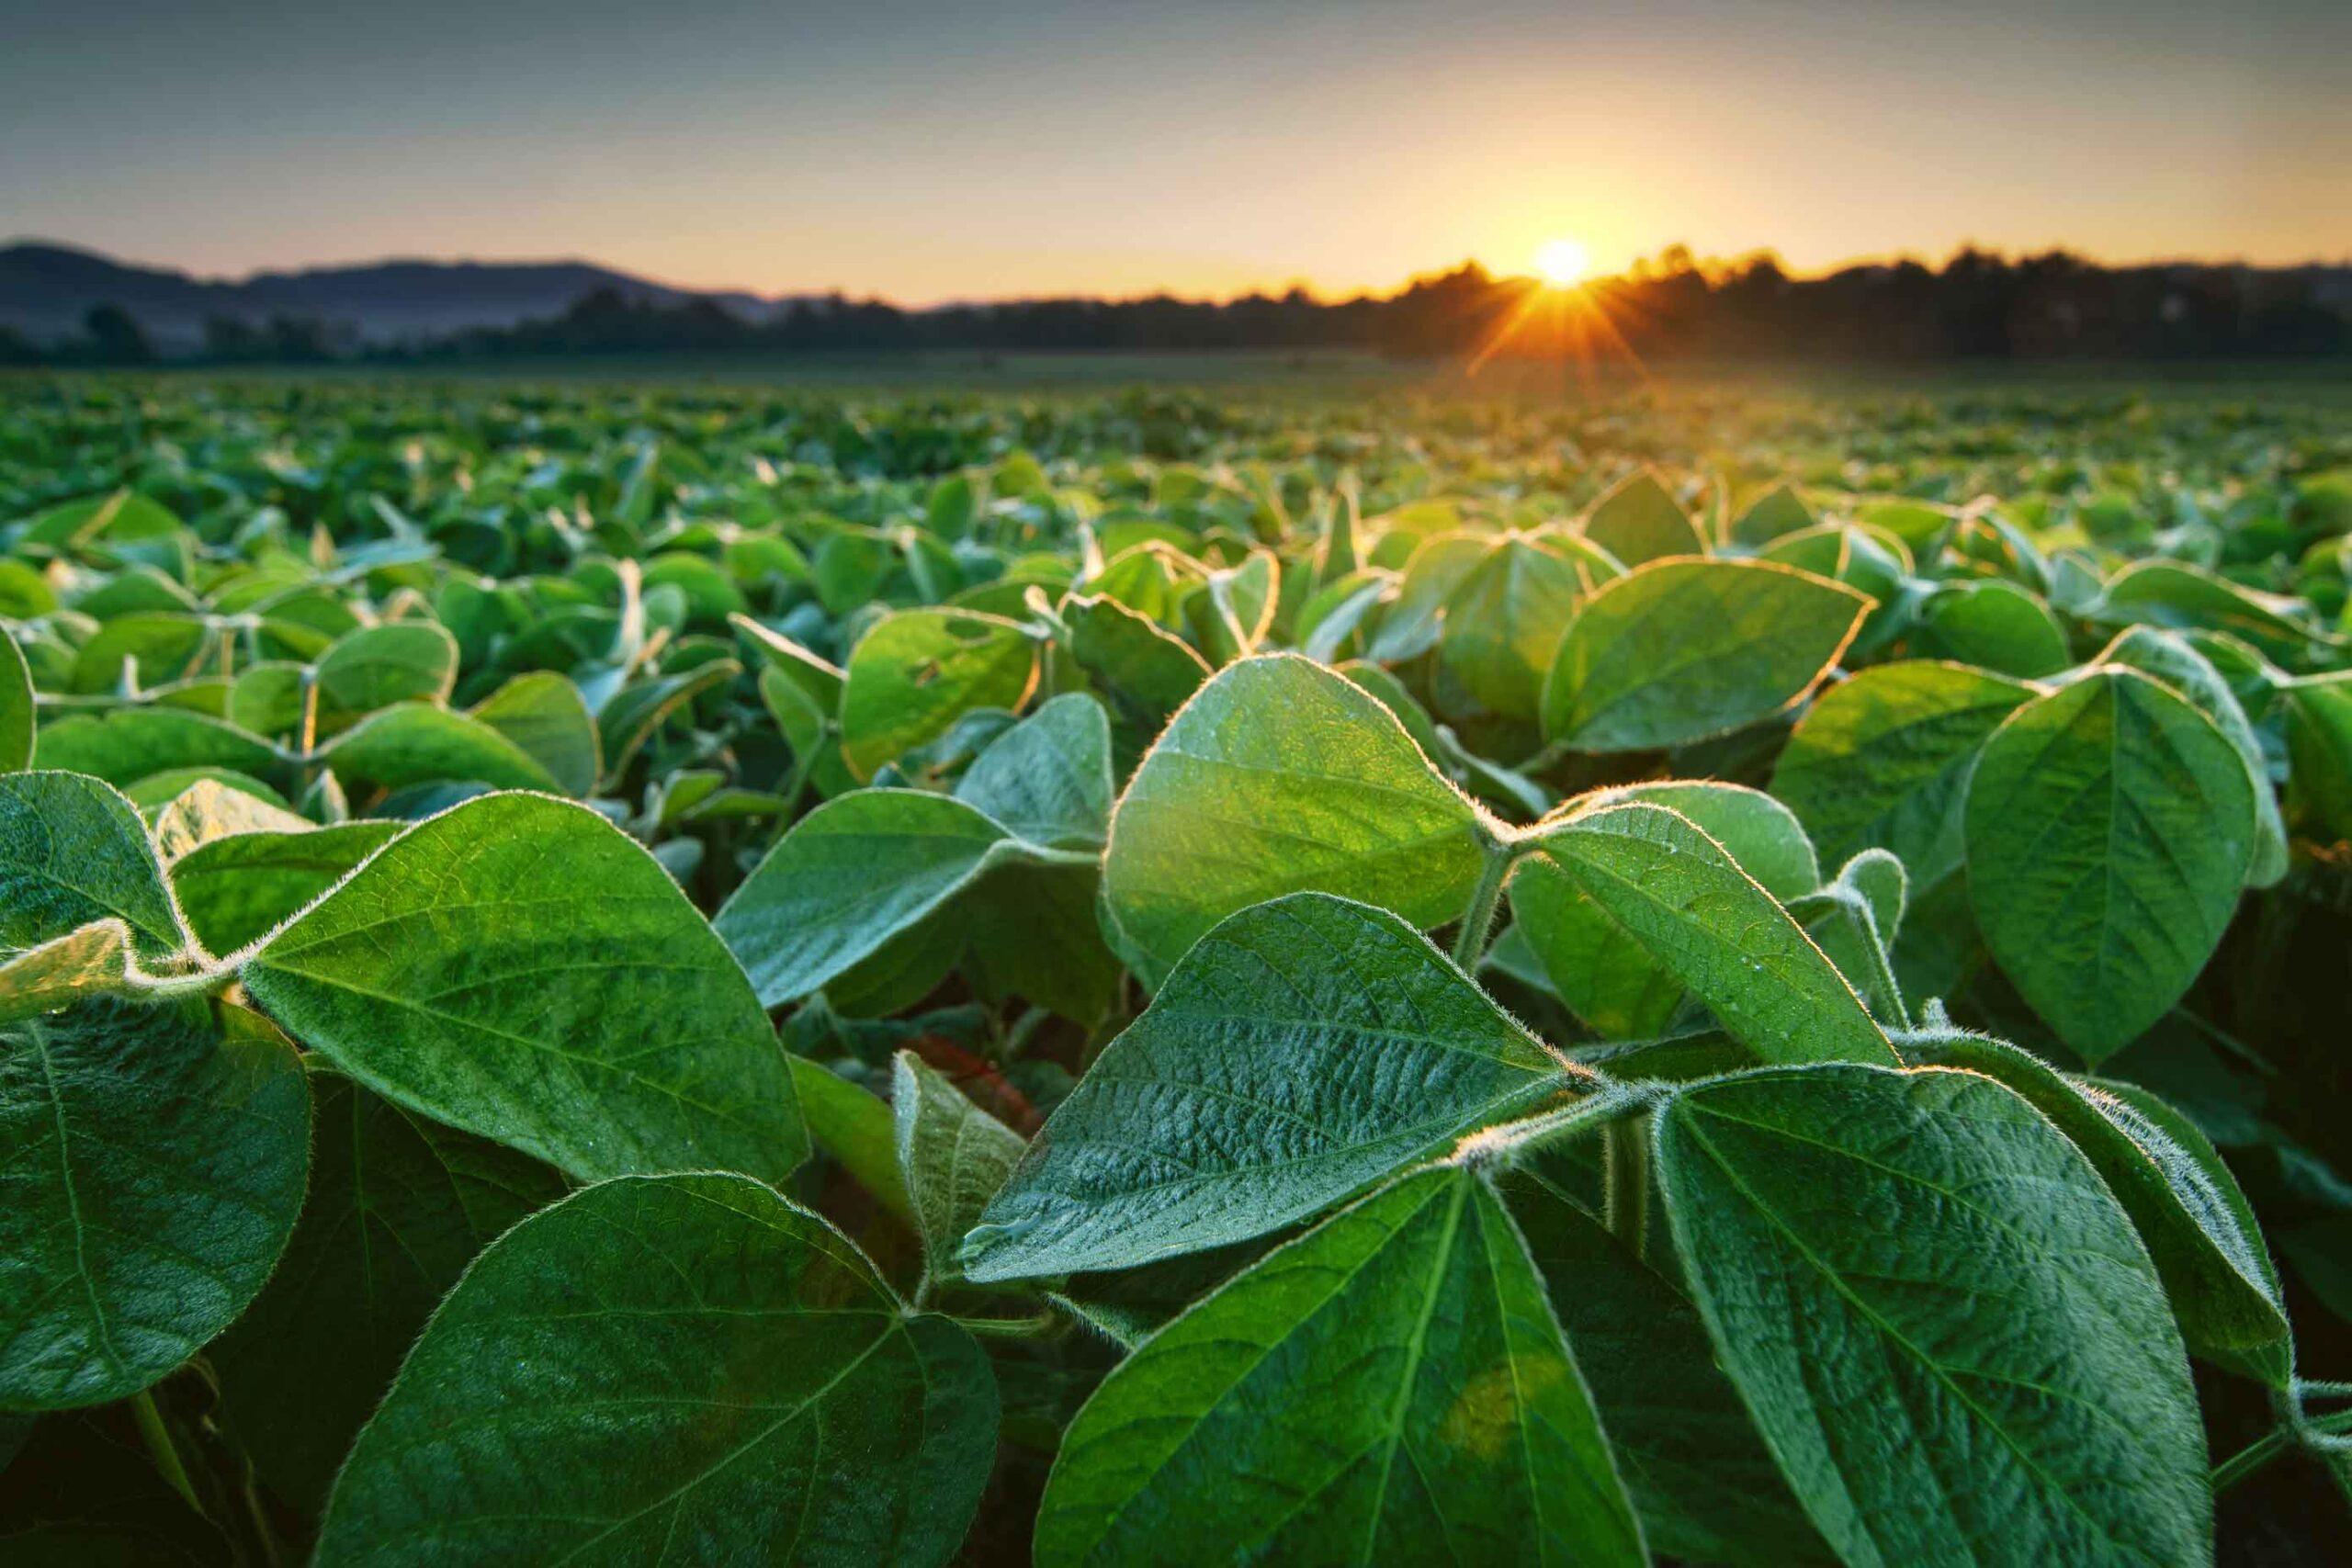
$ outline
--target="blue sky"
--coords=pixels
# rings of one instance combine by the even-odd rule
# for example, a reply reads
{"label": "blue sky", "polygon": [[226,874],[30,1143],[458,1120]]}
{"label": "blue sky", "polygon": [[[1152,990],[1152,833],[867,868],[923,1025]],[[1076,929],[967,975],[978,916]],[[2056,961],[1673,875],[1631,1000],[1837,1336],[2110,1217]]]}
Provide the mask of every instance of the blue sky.
{"label": "blue sky", "polygon": [[2015,249],[2065,243],[2113,260],[2183,254],[2274,260],[2352,257],[2352,3],[2267,0],[2226,7],[2180,3],[1643,3],[1029,4],[475,3],[431,0],[363,9],[199,0],[0,4],[0,234],[47,236],[209,274],[401,254],[592,258],[687,284],[785,291],[836,286],[913,301],[1060,291],[1227,293],[1302,280],[1329,292],[1376,287],[1468,256],[1516,270],[1547,237],[1576,236],[1609,268],[1679,241],[1715,254],[1770,245],[1801,269],[1904,251],[1937,259],[1965,240]]}

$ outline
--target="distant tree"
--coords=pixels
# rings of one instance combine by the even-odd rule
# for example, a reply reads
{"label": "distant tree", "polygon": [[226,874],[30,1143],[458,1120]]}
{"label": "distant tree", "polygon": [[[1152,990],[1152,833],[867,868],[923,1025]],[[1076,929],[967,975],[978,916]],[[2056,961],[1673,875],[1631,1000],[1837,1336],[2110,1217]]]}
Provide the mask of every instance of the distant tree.
{"label": "distant tree", "polygon": [[207,317],[203,325],[203,356],[209,360],[223,363],[243,363],[266,357],[265,338],[252,325],[240,318],[223,315]]}
{"label": "distant tree", "polygon": [[92,306],[84,319],[84,333],[88,344],[89,356],[96,363],[107,366],[135,366],[152,363],[155,356],[153,347],[143,328],[129,311],[112,302]]}

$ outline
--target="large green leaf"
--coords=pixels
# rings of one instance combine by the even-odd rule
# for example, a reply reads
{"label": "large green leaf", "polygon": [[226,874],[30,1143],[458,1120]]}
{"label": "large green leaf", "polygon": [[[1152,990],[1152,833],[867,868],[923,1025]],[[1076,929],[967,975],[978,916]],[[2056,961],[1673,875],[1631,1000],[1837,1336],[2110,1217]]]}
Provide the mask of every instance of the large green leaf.
{"label": "large green leaf", "polygon": [[2068,1043],[2094,1063],[2139,1036],[2180,998],[2218,944],[2245,881],[2256,836],[2252,788],[2243,760],[2208,719],[2182,698],[2135,671],[2105,668],[2018,709],[1987,742],[1970,784],[1965,807],[1969,887],[1986,945],[2018,990]]}
{"label": "large green leaf", "polygon": [[2247,1201],[2204,1137],[2176,1111],[2139,1090],[2067,1077],[2016,1045],[1953,1030],[1908,1036],[1901,1043],[1907,1061],[1973,1070],[2000,1080],[2033,1104],[2081,1149],[2135,1224],[2156,1266],[2190,1350],[2251,1368],[2282,1388],[2292,1371],[2289,1325],[2277,1276]]}
{"label": "large green leaf", "polygon": [[101,1404],[138,1393],[173,1371],[232,1321],[261,1289],[284,1247],[301,1205],[309,1155],[310,1100],[294,1052],[284,1039],[263,1028],[219,1029],[202,999],[149,1006],[101,999],[0,1027],[0,1408],[38,1409]]}
{"label": "large green leaf", "polygon": [[1315,1214],[1494,1120],[1593,1089],[1599,1080],[1558,1056],[1501,1011],[1463,973],[1396,915],[1325,895],[1306,893],[1257,906],[1227,919],[1190,951],[1140,1019],[1107,1047],[1041,1132],[965,1246],[966,1272],[980,1281],[1124,1268],[1261,1235]]}
{"label": "large green leaf", "polygon": [[1510,1205],[1590,1391],[1652,1549],[1690,1562],[1775,1568],[1835,1561],[1790,1490],[1736,1390],[1717,1362],[1698,1313],[1687,1297],[1596,1220],[1548,1183],[1523,1173],[1506,1185]]}
{"label": "large green leaf", "polygon": [[853,792],[820,806],[796,824],[718,911],[714,929],[750,975],[763,1005],[772,1006],[809,994],[843,975],[976,884],[988,868],[1030,852],[1031,848],[976,807],[949,796],[912,790],[871,788]]}
{"label": "large green leaf", "polygon": [[208,1352],[221,1382],[229,1424],[275,1489],[308,1511],[319,1507],[355,1436],[390,1383],[402,1358],[435,1306],[482,1247],[526,1214],[563,1196],[565,1186],[556,1172],[524,1155],[418,1117],[334,1072],[311,1074],[316,1131],[309,1197],[270,1284]]}
{"label": "large green leaf", "polygon": [[129,925],[140,953],[155,958],[178,952],[187,941],[145,828],[128,799],[95,778],[45,771],[0,774],[0,956],[39,945],[98,920],[115,917]]}
{"label": "large green leaf", "polygon": [[1643,1562],[1640,1532],[1585,1387],[1513,1224],[1484,1177],[1456,1167],[1405,1179],[1268,1256],[1154,1336],[1104,1381],[1066,1435],[1038,1516],[1035,1557],[1040,1565],[1169,1560],[1353,1563]]}
{"label": "large green leaf", "polygon": [[843,753],[854,773],[869,779],[877,768],[943,734],[964,714],[982,706],[1016,710],[1027,697],[1035,679],[1035,648],[1026,629],[1010,620],[968,611],[928,608],[893,614],[881,621],[857,643],[847,666],[841,712]]}
{"label": "large green leaf", "polygon": [[1204,933],[1236,910],[1294,891],[1323,891],[1387,908],[1425,929],[1459,917],[1484,863],[1478,808],[1434,771],[1387,708],[1344,677],[1296,656],[1268,656],[1228,666],[1199,692],[1170,725],[1134,776],[1114,814],[1103,875],[1107,905],[1126,942],[1161,975]]}
{"label": "large green leaf", "polygon": [[720,1168],[780,1179],[800,1161],[806,1144],[784,1055],[741,968],[666,874],[640,847],[588,809],[539,795],[495,795],[472,799],[407,831],[270,940],[243,967],[247,990],[299,1039],[368,1087],[413,1110],[528,1152],[583,1179],[639,1171]]}
{"label": "large green leaf", "polygon": [[[2119,634],[2100,656],[2100,662],[2135,667],[2168,686],[2205,715],[2237,752],[2247,769],[2256,813],[2256,845],[2247,882],[2256,887],[2271,886],[2286,875],[2290,863],[2289,836],[2270,778],[2265,748],[2235,692],[2216,666],[2179,634],[2149,626],[2135,626]],[[2293,719],[2289,722],[2291,745]]]}
{"label": "large green leaf", "polygon": [[1894,1050],[1852,988],[1789,914],[1721,845],[1671,809],[1636,802],[1611,805],[1566,818],[1541,830],[1542,850],[1576,887],[1715,1014],[1728,1032],[1769,1062],[1841,1060],[1893,1064]]}
{"label": "large green leaf", "polygon": [[2186,1359],[2154,1269],[2124,1213],[2084,1156],[2021,1098],[1976,1073],[1833,1066],[1765,1070],[1685,1089],[1658,1119],[1657,1149],[1666,1208],[1716,1351],[1817,1527],[1849,1564],[2134,1562],[2187,1566],[2211,1561],[2211,1512],[2203,1440]]}
{"label": "large green leaf", "polygon": [[519,1224],[489,1247],[435,1314],[338,1478],[319,1540],[320,1564],[727,1562],[829,1564],[944,1564],[960,1544],[993,1462],[999,1401],[987,1359],[967,1333],[941,1317],[910,1314],[855,1247],[824,1222],[743,1176],[707,1174],[616,1179],[589,1188]]}
{"label": "large green leaf", "polygon": [[[1686,987],[1628,930],[1579,888],[1566,873],[1537,856],[1514,870],[1509,892],[1518,928],[1564,1001],[1589,1027],[1610,1038],[1640,1038],[1664,1031]],[[1713,780],[1631,786],[1584,798],[1578,805],[1587,809],[1622,802],[1641,802],[1678,811],[1722,846],[1745,872],[1777,899],[1786,901],[1814,891],[1821,877],[1811,843],[1788,807],[1758,791]]]}
{"label": "large green leaf", "polygon": [[2033,688],[2004,677],[1957,664],[1912,660],[1866,670],[1824,692],[1792,732],[1776,764],[1770,789],[1797,813],[1826,858],[1841,863],[1867,848],[1884,848],[1901,859],[1917,886],[1930,886],[1961,865],[1964,842],[1961,807],[1968,780],[1984,741],[2007,716],[2034,695]]}
{"label": "large green leaf", "polygon": [[1776,563],[1752,560],[1660,559],[1603,585],[1584,604],[1562,642],[1546,682],[1543,712],[1546,733],[1555,743],[1581,751],[1609,752],[1677,745],[1724,733],[1771,716],[1796,703],[1836,662],[1872,603],[1867,596],[1845,585]]}

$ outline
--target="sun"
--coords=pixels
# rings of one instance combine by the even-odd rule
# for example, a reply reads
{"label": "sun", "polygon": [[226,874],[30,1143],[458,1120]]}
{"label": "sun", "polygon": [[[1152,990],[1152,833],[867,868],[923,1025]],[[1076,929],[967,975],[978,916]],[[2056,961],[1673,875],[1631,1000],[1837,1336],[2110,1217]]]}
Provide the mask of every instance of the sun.
{"label": "sun", "polygon": [[1590,270],[1589,248],[1581,241],[1568,237],[1558,237],[1547,241],[1538,248],[1535,256],[1535,267],[1545,281],[1555,287],[1566,288],[1584,281]]}

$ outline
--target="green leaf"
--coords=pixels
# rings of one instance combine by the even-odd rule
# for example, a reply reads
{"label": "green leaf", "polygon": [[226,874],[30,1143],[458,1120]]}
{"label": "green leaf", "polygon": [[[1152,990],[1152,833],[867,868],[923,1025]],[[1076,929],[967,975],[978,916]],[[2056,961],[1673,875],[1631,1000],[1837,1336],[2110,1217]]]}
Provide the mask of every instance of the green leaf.
{"label": "green leaf", "polygon": [[2273,660],[2294,660],[2315,643],[2339,640],[2298,618],[2310,613],[2306,603],[2286,595],[2258,592],[2189,564],[2167,559],[2142,559],[2128,566],[2106,584],[2095,611],[2103,619],[2160,626],[2178,629],[2202,628],[2231,633],[2256,646]]}
{"label": "green leaf", "polygon": [[2290,863],[2289,837],[2270,779],[2265,749],[2234,691],[2215,665],[2180,635],[2149,626],[2135,626],[2119,634],[2099,657],[2098,662],[2133,667],[2171,687],[2207,717],[2236,750],[2246,767],[2256,817],[2256,849],[2247,875],[2250,886],[2272,886],[2286,875]]}
{"label": "green leaf", "polygon": [[866,1260],[827,1224],[743,1176],[712,1174],[617,1179],[589,1188],[524,1222],[491,1246],[436,1311],[339,1476],[320,1535],[319,1564],[701,1562],[943,1564],[959,1546],[994,1460],[999,1401],[987,1359],[967,1334],[941,1317],[908,1314]]}
{"label": "green leaf", "polygon": [[234,1319],[261,1289],[293,1228],[302,1200],[309,1153],[310,1100],[293,1049],[272,1031],[237,1029],[224,1036],[202,1000],[145,1006],[100,999],[0,1028],[0,1408],[47,1409],[101,1404],[137,1393],[172,1371]]}
{"label": "green leaf", "polygon": [[0,1022],[12,1022],[60,1010],[89,998],[150,989],[154,984],[135,960],[131,930],[121,919],[107,917],[0,959]]}
{"label": "green leaf", "polygon": [[1951,586],[1928,600],[1922,613],[1920,635],[1931,650],[1962,664],[2020,679],[2031,680],[2054,675],[2075,663],[2063,626],[2041,599],[2009,582],[1993,580]]}
{"label": "green leaf", "polygon": [[2204,1445],[2186,1359],[2154,1270],[2123,1213],[2080,1153],[2011,1090],[1973,1073],[1831,1066],[1766,1070],[1684,1089],[1658,1119],[1657,1154],[1666,1208],[1716,1351],[1817,1527],[1849,1564],[2129,1562],[2186,1565],[2211,1562],[2211,1515]]}
{"label": "green leaf", "polygon": [[1093,865],[1041,865],[1012,860],[992,869],[938,919],[955,923],[966,943],[956,962],[977,995],[992,1002],[1018,997],[1091,1028],[1115,1002],[1125,970],[1106,942],[1098,911],[1101,875]]}
{"label": "green leaf", "polygon": [[199,778],[177,792],[151,813],[150,834],[156,852],[167,864],[206,843],[230,837],[258,832],[306,832],[314,825],[278,805],[214,778]]}
{"label": "green leaf", "polygon": [[1970,784],[1965,807],[1969,887],[1985,944],[2019,993],[2067,1043],[2094,1064],[2143,1032],[2182,996],[2220,942],[2251,863],[2255,834],[2252,788],[2243,761],[2215,727],[2185,700],[2135,671],[2101,669],[2018,710],[1987,742]]}
{"label": "green leaf", "polygon": [[1541,849],[1576,887],[1714,1012],[1727,1032],[1769,1062],[1842,1060],[1893,1063],[1894,1050],[1854,991],[1787,912],[1715,841],[1678,814],[1657,805],[1605,805],[1539,829]]}
{"label": "green leaf", "polygon": [[405,828],[401,822],[367,820],[295,831],[251,832],[209,841],[179,857],[170,868],[171,886],[188,925],[206,950],[219,956],[233,953],[254,942],[327,891]]}
{"label": "green leaf", "polygon": [[12,635],[0,627],[0,773],[30,769],[34,759],[37,724],[35,697],[30,671]]}
{"label": "green leaf", "polygon": [[339,638],[316,663],[320,723],[326,732],[341,729],[357,717],[402,702],[441,703],[449,695],[457,673],[458,652],[454,637],[435,621],[402,621],[365,627]]}
{"label": "green leaf", "polygon": [[96,780],[64,772],[0,773],[0,954],[34,947],[98,920],[115,917],[129,925],[139,953],[153,959],[175,954],[187,941],[144,825],[125,797]]}
{"label": "green leaf", "polygon": [[741,673],[741,665],[731,658],[718,658],[679,671],[665,673],[624,686],[605,704],[596,715],[605,782],[616,785],[629,763],[665,722],[704,693],[726,685]]}
{"label": "green leaf", "polygon": [[1070,627],[1069,653],[1073,661],[1092,678],[1157,717],[1174,713],[1211,677],[1208,663],[1189,644],[1161,629],[1148,617],[1108,597],[1074,595],[1065,601],[1060,611]]}
{"label": "green leaf", "polygon": [[2352,838],[2352,674],[2298,679],[2286,688],[2286,730],[2291,767],[2290,783],[2297,807],[2320,831],[2333,838]]}
{"label": "green leaf", "polygon": [[1754,547],[1815,525],[1820,521],[1811,507],[1789,485],[1776,485],[1756,497],[1729,525],[1729,537],[1736,544]]}
{"label": "green leaf", "polygon": [[1909,1027],[1909,1012],[1893,961],[1893,950],[1908,901],[1909,880],[1901,862],[1886,850],[1871,849],[1854,856],[1829,885],[1788,907],[1807,932],[1861,998],[1873,1018],[1894,1027]]}
{"label": "green leaf", "polygon": [[[1589,1027],[1611,1039],[1641,1038],[1663,1032],[1686,989],[1628,930],[1579,888],[1567,874],[1538,857],[1521,864],[1510,877],[1510,897],[1519,929],[1563,1000]],[[1790,900],[1815,889],[1821,878],[1811,843],[1789,809],[1762,793],[1737,784],[1695,781],[1630,786],[1582,798],[1577,810],[1636,801],[1678,811],[1724,848],[1747,874],[1778,899]]]}
{"label": "green leaf", "polygon": [[323,750],[324,764],[347,789],[396,790],[441,782],[478,783],[493,789],[527,789],[556,793],[560,787],[548,770],[500,730],[467,715],[431,705],[405,705],[381,710],[338,737]]}
{"label": "green leaf", "polygon": [[772,1007],[816,991],[876,953],[977,882],[986,868],[1027,852],[1027,846],[974,807],[951,797],[915,790],[867,788],[828,801],[800,819],[720,908],[714,928],[751,977],[763,1005]]}
{"label": "green leaf", "polygon": [[1392,909],[1417,926],[1433,927],[1460,916],[1485,862],[1478,808],[1433,770],[1388,709],[1344,677],[1296,656],[1267,656],[1227,666],[1176,716],[1136,773],[1114,814],[1103,875],[1107,905],[1127,943],[1159,975],[1222,918],[1266,899],[1298,891],[1329,892]]}
{"label": "green leaf", "polygon": [[812,1144],[834,1158],[889,1212],[913,1225],[915,1211],[899,1166],[892,1108],[876,1095],[804,1056],[787,1058]]}
{"label": "green leaf", "polygon": [[550,1168],[511,1150],[419,1118],[333,1072],[311,1074],[316,1134],[308,1201],[270,1284],[207,1353],[220,1380],[230,1427],[274,1488],[307,1513],[322,1504],[335,1472],[435,1306],[482,1247],[530,1213],[562,1197],[565,1184]]}
{"label": "green leaf", "polygon": [[1917,886],[1932,886],[1960,866],[1965,851],[1961,805],[1982,746],[2006,717],[2035,694],[2033,687],[1966,666],[1915,660],[1868,669],[1824,692],[1796,727],[1777,761],[1770,791],[1795,810],[1825,858],[1840,863],[1869,848],[1884,848],[1901,859]]}
{"label": "green leaf", "polygon": [[1600,1080],[1557,1055],[1496,1007],[1467,976],[1396,915],[1325,895],[1306,893],[1256,906],[1227,919],[1192,949],[1140,1018],[1108,1046],[1051,1117],[964,1247],[966,1274],[979,1282],[1121,1268],[1251,1238],[1315,1214],[1489,1123],[1597,1089]]}
{"label": "green leaf", "polygon": [[1626,477],[1597,502],[1582,521],[1582,533],[1630,569],[1666,557],[1702,556],[1708,553],[1705,539],[1695,524],[1652,470],[1645,469]]}
{"label": "green leaf", "polygon": [[202,767],[229,769],[246,773],[267,774],[276,769],[277,754],[265,740],[220,720],[170,706],[121,707],[100,716],[78,715],[42,727],[38,741],[40,760],[47,768],[91,775],[120,788],[168,769]]}
{"label": "green leaf", "polygon": [[119,615],[107,622],[78,651],[70,683],[73,693],[89,694],[113,693],[122,688],[127,669],[134,689],[144,689],[185,679],[218,640],[215,631],[200,615],[174,613],[141,613]]}
{"label": "green leaf", "polygon": [[1538,536],[1512,535],[1497,543],[1448,596],[1438,653],[1442,692],[1458,693],[1473,710],[1532,721],[1539,714],[1545,676],[1588,582],[1577,561],[1556,544]]}
{"label": "green leaf", "polygon": [[1370,1197],[1266,1258],[1157,1334],[1106,1378],[1065,1437],[1038,1517],[1035,1559],[1040,1565],[1151,1561],[1177,1552],[1191,1561],[1642,1563],[1642,1538],[1584,1385],[1510,1218],[1483,1177],[1458,1167],[1413,1176]]}
{"label": "green leaf", "polygon": [[980,810],[1021,839],[1044,846],[1099,848],[1106,836],[1114,791],[1109,722],[1100,705],[1082,694],[1069,694],[1046,702],[1029,717],[1004,733],[974,761],[956,787],[956,797]]}
{"label": "green leaf", "polygon": [[1792,1493],[1732,1383],[1718,1365],[1699,1314],[1688,1298],[1589,1215],[1549,1185],[1524,1174],[1504,1186],[1513,1214],[1587,1382],[1652,1549],[1669,1558],[1762,1568],[1835,1562]]}
{"label": "green leaf", "polygon": [[1774,562],[1665,558],[1603,585],[1587,600],[1559,647],[1544,694],[1544,730],[1555,744],[1588,752],[1634,750],[1678,745],[1735,730],[1791,707],[1835,664],[1873,602],[1854,589]]}
{"label": "green leaf", "polygon": [[660,865],[633,841],[587,808],[534,795],[493,795],[472,799],[408,830],[271,939],[242,968],[248,992],[298,1038],[368,1087],[414,1111],[526,1151],[583,1180],[638,1171],[724,1168],[780,1179],[799,1163],[807,1146],[784,1055],[742,972]]}
{"label": "green leaf", "polygon": [[2051,1120],[2086,1156],[2134,1223],[2154,1262],[2189,1349],[2237,1365],[2253,1365],[2274,1387],[2285,1388],[2292,1372],[2290,1330],[2275,1271],[2246,1200],[2203,1135],[2179,1113],[2144,1091],[2063,1075],[2029,1053],[2004,1042],[1952,1030],[1905,1037],[1900,1045],[1910,1062],[1976,1071],[2007,1085]]}
{"label": "green leaf", "polygon": [[1035,648],[1027,630],[1013,621],[967,611],[927,608],[889,615],[857,642],[847,667],[841,716],[844,756],[857,777],[869,780],[880,766],[944,734],[966,713],[986,706],[1017,711],[1035,682]]}
{"label": "green leaf", "polygon": [[897,1162],[926,1256],[926,1278],[953,1277],[956,1247],[1024,1153],[1025,1142],[912,1052],[902,1050],[895,1056],[892,1100]]}
{"label": "green leaf", "polygon": [[543,770],[560,792],[578,798],[593,792],[601,772],[602,756],[596,723],[577,686],[568,677],[550,671],[536,671],[515,676],[470,710],[472,718],[500,734]]}

